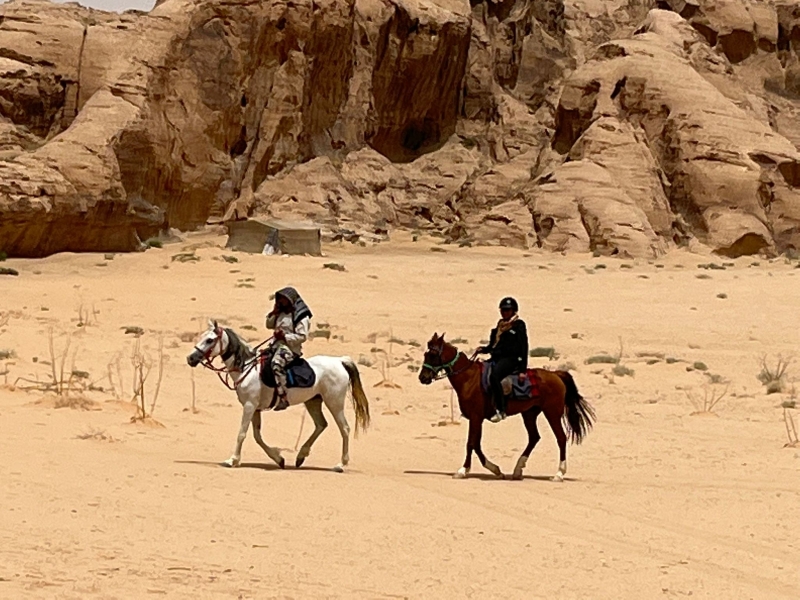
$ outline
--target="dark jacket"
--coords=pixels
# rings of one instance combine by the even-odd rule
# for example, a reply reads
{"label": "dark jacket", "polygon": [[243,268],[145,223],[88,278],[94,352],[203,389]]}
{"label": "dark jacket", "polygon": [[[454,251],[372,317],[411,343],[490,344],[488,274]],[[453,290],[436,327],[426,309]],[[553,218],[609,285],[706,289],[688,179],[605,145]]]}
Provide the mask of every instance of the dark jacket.
{"label": "dark jacket", "polygon": [[527,371],[529,346],[526,324],[520,318],[514,322],[511,328],[500,336],[499,341],[495,347],[495,341],[497,337],[497,327],[491,330],[489,345],[483,350],[491,354],[492,361],[497,361],[503,359],[515,359],[517,363],[515,371],[517,373]]}

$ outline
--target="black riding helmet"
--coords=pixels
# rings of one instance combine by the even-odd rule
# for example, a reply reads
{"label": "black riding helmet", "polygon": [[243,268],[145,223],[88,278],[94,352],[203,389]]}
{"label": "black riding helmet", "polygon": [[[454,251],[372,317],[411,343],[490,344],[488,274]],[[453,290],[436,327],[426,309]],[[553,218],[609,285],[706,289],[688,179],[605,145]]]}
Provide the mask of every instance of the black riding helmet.
{"label": "black riding helmet", "polygon": [[509,309],[513,310],[514,312],[518,312],[519,308],[517,301],[512,297],[507,297],[502,299],[499,305],[500,310]]}

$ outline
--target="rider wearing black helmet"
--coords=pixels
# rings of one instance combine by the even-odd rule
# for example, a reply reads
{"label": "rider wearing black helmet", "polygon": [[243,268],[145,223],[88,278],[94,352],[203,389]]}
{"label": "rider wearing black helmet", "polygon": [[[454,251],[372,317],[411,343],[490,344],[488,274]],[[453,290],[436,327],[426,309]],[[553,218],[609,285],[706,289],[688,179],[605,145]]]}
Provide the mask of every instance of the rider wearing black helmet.
{"label": "rider wearing black helmet", "polygon": [[527,370],[528,356],[528,339],[526,325],[518,316],[518,303],[514,298],[506,297],[499,304],[501,317],[496,327],[491,331],[489,345],[477,349],[476,354],[490,354],[492,366],[490,382],[496,409],[496,413],[490,420],[496,423],[506,418],[505,398],[501,383],[503,379],[510,375],[519,373],[522,380]]}

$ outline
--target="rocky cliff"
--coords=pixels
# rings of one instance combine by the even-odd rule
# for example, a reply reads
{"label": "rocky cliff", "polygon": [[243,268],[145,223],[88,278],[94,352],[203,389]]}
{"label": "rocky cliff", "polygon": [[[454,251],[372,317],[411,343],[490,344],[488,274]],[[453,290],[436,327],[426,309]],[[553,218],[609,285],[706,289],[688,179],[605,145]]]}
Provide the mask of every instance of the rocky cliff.
{"label": "rocky cliff", "polygon": [[676,246],[699,242],[724,255],[782,252],[800,247],[800,1],[706,0],[312,0],[163,0],[149,13],[114,14],[40,0],[16,0],[0,6],[0,250],[19,256],[40,256],[64,250],[129,250],[167,226],[191,230],[212,218],[242,218],[257,214],[315,219],[331,231],[381,232],[395,228],[429,230],[453,242],[496,244],[654,257]]}

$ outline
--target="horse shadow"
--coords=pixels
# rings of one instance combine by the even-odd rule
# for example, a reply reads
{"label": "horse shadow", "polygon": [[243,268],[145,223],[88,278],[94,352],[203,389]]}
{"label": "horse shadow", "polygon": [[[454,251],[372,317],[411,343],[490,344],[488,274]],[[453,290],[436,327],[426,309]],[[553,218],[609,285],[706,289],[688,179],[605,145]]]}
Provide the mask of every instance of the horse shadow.
{"label": "horse shadow", "polygon": [[[484,481],[512,481],[510,473],[505,473],[501,479],[489,472],[471,472],[466,478]],[[414,475],[446,477],[452,480],[453,476],[453,472],[421,470],[406,470],[402,472],[406,475]],[[537,481],[552,482],[552,476],[540,475],[523,475],[523,480],[530,480]],[[579,482],[581,479],[570,477],[565,477],[563,482]]]}
{"label": "horse shadow", "polygon": [[[286,468],[282,469],[277,465],[272,463],[241,462],[237,468],[240,469],[255,469],[269,472],[276,471],[307,471],[333,473],[332,469],[328,468],[305,465],[299,468],[287,463]],[[214,468],[233,469],[220,462],[193,460],[175,460],[174,463],[179,464],[196,465]]]}

